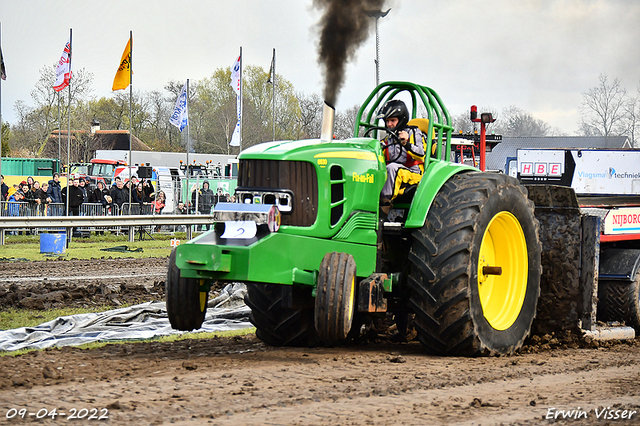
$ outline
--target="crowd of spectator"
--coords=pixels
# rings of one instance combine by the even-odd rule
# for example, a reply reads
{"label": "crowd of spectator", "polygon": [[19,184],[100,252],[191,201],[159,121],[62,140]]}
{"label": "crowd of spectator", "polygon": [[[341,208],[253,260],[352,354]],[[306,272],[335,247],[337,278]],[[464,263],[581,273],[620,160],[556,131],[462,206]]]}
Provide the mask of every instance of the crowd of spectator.
{"label": "crowd of spectator", "polygon": [[[161,214],[166,205],[166,195],[162,190],[156,193],[150,180],[146,179],[139,180],[135,176],[129,181],[125,182],[119,177],[115,177],[112,187],[108,189],[103,181],[97,181],[95,188],[90,188],[90,180],[75,176],[69,182],[68,191],[66,185],[62,187],[59,173],[54,173],[49,181],[45,180],[41,183],[30,176],[24,181],[17,185],[9,186],[4,182],[4,176],[0,176],[0,193],[2,202],[8,202],[4,207],[8,216],[36,215],[62,215],[68,202],[70,216],[77,216],[81,214],[81,207],[84,203],[102,207],[101,214],[107,214],[113,206],[117,206],[117,211],[122,211],[124,204],[139,206],[139,209],[131,209],[127,211],[145,212]],[[210,187],[209,181],[204,180],[201,187],[191,193],[190,203],[178,202],[174,213],[181,214],[195,213],[209,214],[214,206],[220,202],[235,202],[234,198],[219,188],[215,193]],[[53,213],[48,207],[55,204],[57,208]],[[147,209],[142,208],[149,205]]]}

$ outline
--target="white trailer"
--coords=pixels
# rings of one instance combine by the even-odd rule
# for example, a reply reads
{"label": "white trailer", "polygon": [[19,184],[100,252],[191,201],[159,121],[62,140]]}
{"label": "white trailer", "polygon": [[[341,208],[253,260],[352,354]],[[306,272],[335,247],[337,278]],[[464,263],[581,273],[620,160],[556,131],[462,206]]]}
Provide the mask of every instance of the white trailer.
{"label": "white trailer", "polygon": [[[597,320],[607,322],[612,321],[623,322],[635,329],[636,335],[640,332],[640,150],[623,149],[521,149],[517,153],[517,177],[527,188],[536,205],[536,216],[547,235],[541,239],[548,244],[543,250],[550,252],[561,245],[563,250],[556,250],[554,257],[563,258],[577,251],[580,255],[580,265],[574,272],[576,276],[587,277],[584,284],[582,294],[593,295],[582,300],[583,324],[594,324],[596,308],[588,309],[597,305]],[[580,237],[573,244],[564,246],[560,243],[573,234]],[[558,279],[556,286],[559,292],[564,291],[565,279]],[[564,266],[558,271],[558,277],[567,272]]]}
{"label": "white trailer", "polygon": [[[96,150],[95,158],[105,159],[120,160],[124,161],[128,164],[137,165],[149,164],[154,167],[178,167],[182,164],[186,165],[186,153],[146,151],[131,151],[131,161],[129,161],[129,150]],[[227,164],[235,163],[236,155],[189,153],[189,164],[205,164],[220,165],[223,174]]]}
{"label": "white trailer", "polygon": [[535,183],[546,183],[572,187],[578,196],[640,196],[640,150],[622,149],[521,149],[517,151],[518,177],[524,184]]}

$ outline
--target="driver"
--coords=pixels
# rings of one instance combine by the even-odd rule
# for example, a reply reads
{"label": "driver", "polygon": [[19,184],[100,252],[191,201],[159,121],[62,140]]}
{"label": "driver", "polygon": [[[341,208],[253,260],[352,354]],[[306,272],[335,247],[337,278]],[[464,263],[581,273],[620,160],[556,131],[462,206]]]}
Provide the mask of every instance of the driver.
{"label": "driver", "polygon": [[[389,100],[382,106],[376,118],[384,120],[386,126],[391,132],[381,142],[385,149],[387,178],[381,193],[381,206],[391,206],[391,200],[397,196],[403,180],[414,180],[419,181],[423,172],[425,155],[422,132],[416,126],[408,126],[409,116],[407,108],[404,102],[400,100]],[[408,172],[401,172],[399,177],[399,170],[405,170]],[[412,178],[413,173],[419,175]]]}

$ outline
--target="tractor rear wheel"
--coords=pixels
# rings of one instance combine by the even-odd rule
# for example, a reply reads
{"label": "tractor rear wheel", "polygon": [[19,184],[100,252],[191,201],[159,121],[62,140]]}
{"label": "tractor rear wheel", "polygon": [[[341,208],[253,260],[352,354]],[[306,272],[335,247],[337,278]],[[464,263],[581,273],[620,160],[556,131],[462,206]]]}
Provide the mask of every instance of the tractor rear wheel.
{"label": "tractor rear wheel", "polygon": [[635,329],[636,335],[640,335],[640,270],[636,273],[634,281],[598,281],[598,296],[599,300],[597,314],[600,321],[623,321],[629,326]]}
{"label": "tractor rear wheel", "polygon": [[315,306],[315,326],[321,341],[325,343],[332,343],[346,339],[351,329],[355,310],[355,290],[356,266],[353,256],[349,254],[333,252],[325,255],[321,263],[318,278]]}
{"label": "tractor rear wheel", "polygon": [[409,257],[412,266],[408,281],[412,291],[410,305],[416,314],[415,321],[419,339],[432,353],[461,356],[470,356],[494,354],[509,354],[519,349],[530,332],[540,291],[541,251],[533,204],[527,197],[526,190],[515,179],[505,175],[473,172],[453,176],[440,190],[429,210],[425,226],[414,231],[413,242]]}
{"label": "tractor rear wheel", "polygon": [[245,297],[245,303],[251,308],[250,321],[256,328],[256,336],[266,343],[273,346],[290,346],[299,347],[314,346],[317,342],[313,316],[313,299],[310,288],[296,287],[287,288],[290,286],[271,284],[263,284],[247,283],[247,293]]}
{"label": "tractor rear wheel", "polygon": [[200,328],[204,320],[207,307],[208,292],[200,291],[201,280],[190,278],[184,278],[180,276],[180,270],[176,265],[176,250],[174,249],[170,254],[166,283],[165,281],[166,304],[167,312],[172,328],[183,331],[189,331]]}

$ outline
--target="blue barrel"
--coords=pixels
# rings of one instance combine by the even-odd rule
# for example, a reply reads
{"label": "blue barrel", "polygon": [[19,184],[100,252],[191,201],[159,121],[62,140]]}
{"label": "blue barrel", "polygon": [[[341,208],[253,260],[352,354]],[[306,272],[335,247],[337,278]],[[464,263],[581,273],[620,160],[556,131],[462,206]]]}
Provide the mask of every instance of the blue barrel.
{"label": "blue barrel", "polygon": [[66,252],[66,233],[41,233],[40,236],[40,253],[49,253],[62,254]]}

